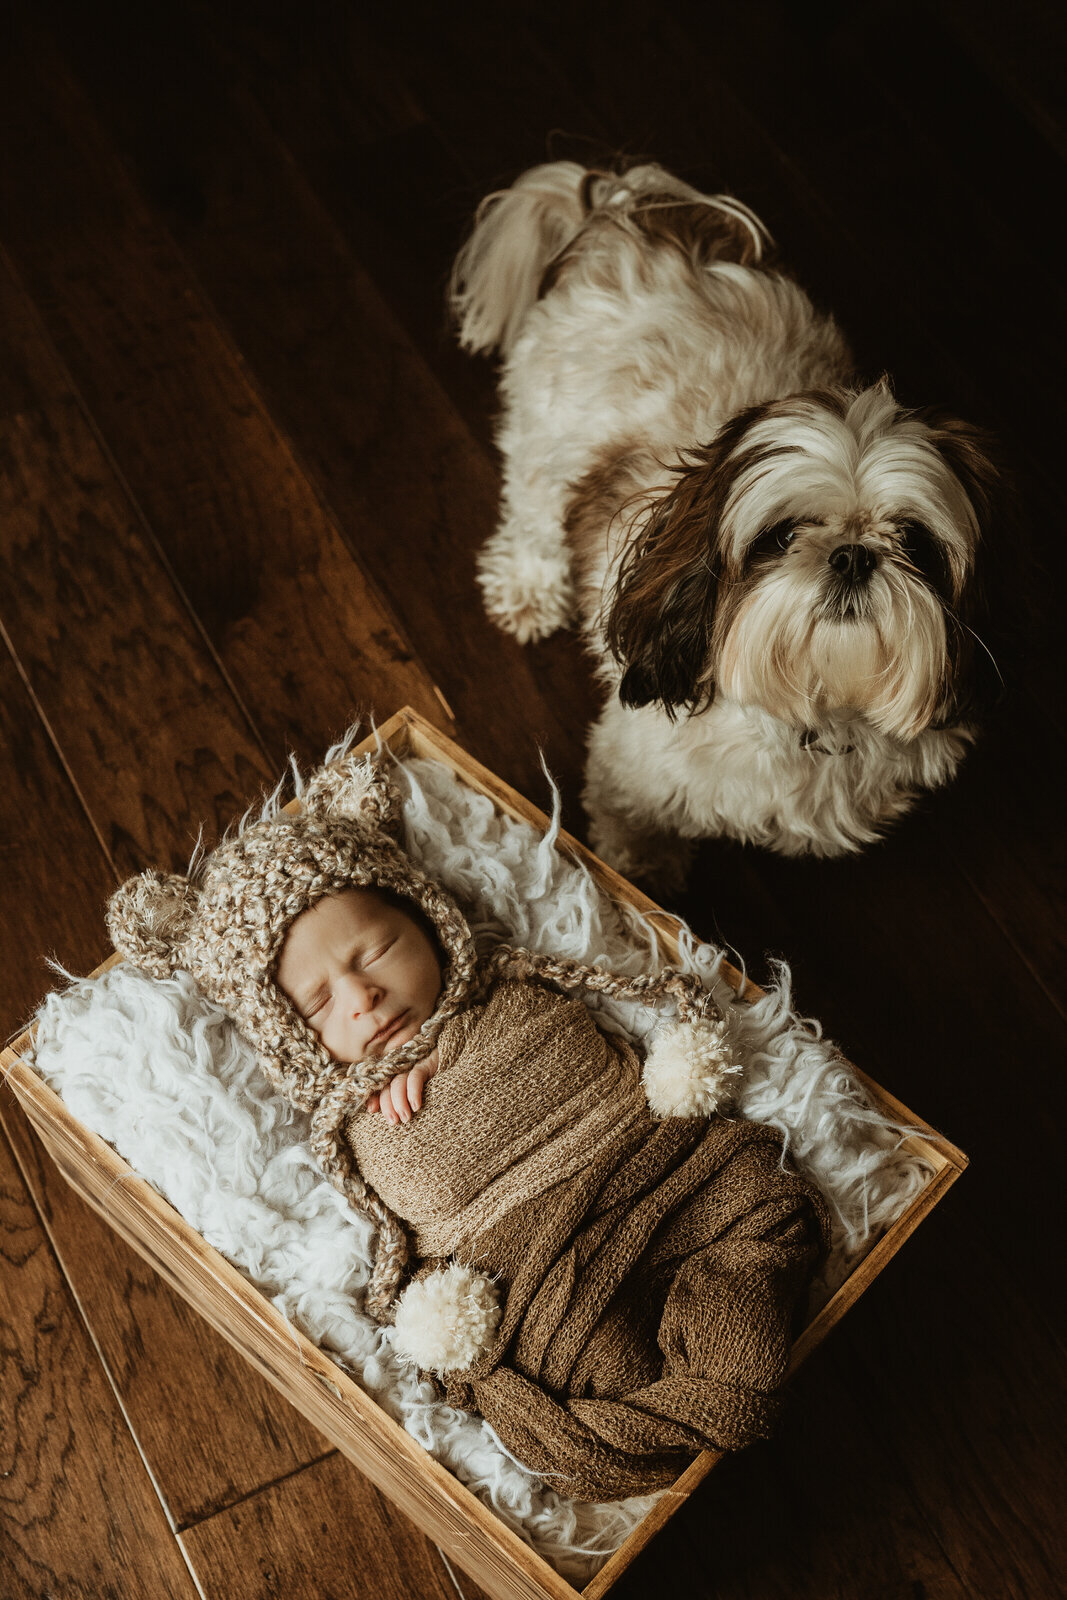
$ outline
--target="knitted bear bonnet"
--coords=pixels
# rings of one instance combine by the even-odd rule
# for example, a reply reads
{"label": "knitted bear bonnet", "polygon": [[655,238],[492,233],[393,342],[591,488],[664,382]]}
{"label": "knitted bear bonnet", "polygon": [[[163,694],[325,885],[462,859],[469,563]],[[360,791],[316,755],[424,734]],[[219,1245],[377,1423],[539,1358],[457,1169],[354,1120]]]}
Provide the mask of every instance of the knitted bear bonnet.
{"label": "knitted bear bonnet", "polygon": [[[633,978],[504,945],[479,960],[467,920],[451,895],[416,866],[401,847],[401,799],[380,758],[348,754],[316,771],[304,788],[301,811],[275,811],[243,826],[184,876],[149,870],[129,879],[108,902],[108,928],[116,949],[134,966],[157,978],[188,970],[205,996],[229,1014],[277,1089],[299,1108],[311,1113],[311,1150],[329,1179],[378,1226],[378,1245],[365,1304],[381,1322],[393,1321],[396,1297],[409,1253],[404,1226],[361,1177],[344,1134],[346,1119],[396,1075],[429,1054],[443,1025],[500,977],[540,977],[564,988],[586,988],[636,1000],[672,996],[683,1020],[661,1029],[645,1064],[644,1082],[650,1106],[657,1115],[706,1115],[721,1107],[731,1087],[724,1026],[711,997],[695,980],[676,972]],[[275,981],[276,965],[292,922],[324,897],[350,887],[371,887],[400,895],[433,924],[444,959],[437,1009],[410,1041],[378,1058],[346,1063],[335,1060]]]}

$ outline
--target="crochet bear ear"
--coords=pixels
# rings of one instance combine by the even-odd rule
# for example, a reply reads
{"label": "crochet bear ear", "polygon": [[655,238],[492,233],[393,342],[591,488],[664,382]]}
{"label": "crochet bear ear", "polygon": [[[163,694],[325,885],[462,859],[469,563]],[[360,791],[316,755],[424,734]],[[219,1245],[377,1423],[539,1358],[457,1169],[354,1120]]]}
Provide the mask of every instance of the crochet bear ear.
{"label": "crochet bear ear", "polygon": [[150,870],[127,880],[109,899],[107,915],[108,930],[116,950],[136,967],[155,977],[167,977],[181,966],[181,946],[197,903],[197,892],[186,877]]}
{"label": "crochet bear ear", "polygon": [[304,805],[310,813],[327,818],[342,818],[363,823],[366,827],[387,833],[399,840],[402,824],[402,805],[400,792],[388,774],[382,761],[372,755],[356,756],[352,755],[320,768],[309,781],[302,796]]}

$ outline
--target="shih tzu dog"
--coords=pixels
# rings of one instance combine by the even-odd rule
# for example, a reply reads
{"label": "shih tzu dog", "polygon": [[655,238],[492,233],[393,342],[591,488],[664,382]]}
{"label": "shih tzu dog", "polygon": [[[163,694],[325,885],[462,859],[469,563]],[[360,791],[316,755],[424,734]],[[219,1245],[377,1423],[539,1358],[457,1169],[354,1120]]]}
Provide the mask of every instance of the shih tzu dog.
{"label": "shih tzu dog", "polygon": [[791,854],[839,855],[871,841],[922,792],[950,780],[974,735],[989,674],[980,670],[989,523],[996,476],[979,432],[936,411],[903,409],[885,380],[857,388],[843,335],[791,278],[768,265],[770,237],[752,211],[728,196],[704,195],[652,164],[615,175],[560,161],[535,168],[484,201],[453,272],[452,299],[464,348],[501,351],[503,494],[500,526],[480,554],[479,576],[489,615],[521,642],[539,639],[578,615],[609,695],[591,736],[585,795],[594,849],[627,875],[680,879],[693,839],[722,834]]}

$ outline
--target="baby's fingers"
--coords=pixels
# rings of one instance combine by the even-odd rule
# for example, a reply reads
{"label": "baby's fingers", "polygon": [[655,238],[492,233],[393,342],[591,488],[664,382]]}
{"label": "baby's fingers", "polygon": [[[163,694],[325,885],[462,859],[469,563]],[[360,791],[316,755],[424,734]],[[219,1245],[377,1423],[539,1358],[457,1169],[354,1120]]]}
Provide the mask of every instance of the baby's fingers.
{"label": "baby's fingers", "polygon": [[404,1122],[410,1121],[411,1111],[408,1103],[407,1088],[407,1082],[409,1074],[405,1072],[399,1074],[391,1080],[387,1091],[395,1117]]}
{"label": "baby's fingers", "polygon": [[421,1108],[423,1101],[423,1086],[429,1074],[423,1064],[419,1064],[410,1070],[408,1075],[407,1094],[407,1100],[413,1114]]}

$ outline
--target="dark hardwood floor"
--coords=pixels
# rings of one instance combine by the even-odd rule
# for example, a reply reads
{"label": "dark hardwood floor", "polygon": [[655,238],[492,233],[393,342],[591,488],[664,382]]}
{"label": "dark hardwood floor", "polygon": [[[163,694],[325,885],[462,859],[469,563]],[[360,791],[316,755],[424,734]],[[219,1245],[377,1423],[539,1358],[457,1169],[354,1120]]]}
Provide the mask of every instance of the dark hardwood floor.
{"label": "dark hardwood floor", "polygon": [[[781,1435],[718,1468],[615,1594],[749,1600],[1040,1600],[1063,1593],[1062,1156],[1065,998],[1062,898],[1063,605],[1067,552],[1056,463],[1062,460],[1065,302],[1056,236],[1066,151],[1063,12],[1042,0],[815,3],[402,6],[164,0],[147,6],[8,0],[0,38],[0,686],[3,1031],[16,1030],[51,983],[45,955],[84,972],[106,954],[102,904],[116,879],[145,864],[184,863],[201,821],[220,828],[296,753],[310,760],[357,714],[414,704],[519,789],[543,801],[542,748],[577,833],[584,732],[597,703],[586,661],[570,636],[522,651],[488,625],[477,601],[472,558],[494,523],[493,370],[456,352],[442,309],[449,262],[480,195],[546,156],[647,155],[756,206],[817,303],[835,309],[867,374],[888,370],[906,403],[942,402],[995,430],[1018,484],[1019,522],[1033,544],[1036,606],[1000,715],[950,791],[928,799],[880,846],[848,862],[795,862],[708,842],[677,910],[740,953],[758,981],[778,953],[792,961],[799,1003],[869,1072],[968,1150],[972,1168],[799,1377]],[[454,1595],[441,1556],[70,1193],[6,1091],[0,1092],[0,1592],[6,1600]]]}

